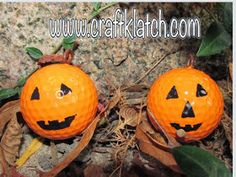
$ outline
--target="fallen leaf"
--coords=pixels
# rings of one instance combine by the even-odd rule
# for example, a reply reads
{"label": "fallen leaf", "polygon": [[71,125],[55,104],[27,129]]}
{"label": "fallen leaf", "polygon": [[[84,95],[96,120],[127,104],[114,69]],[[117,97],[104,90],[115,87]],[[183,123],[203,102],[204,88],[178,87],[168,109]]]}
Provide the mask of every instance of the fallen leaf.
{"label": "fallen leaf", "polygon": [[205,37],[203,38],[200,46],[196,55],[198,56],[196,57],[208,56],[216,54],[218,54],[225,49],[230,47],[232,43],[232,38],[231,34],[228,33],[228,31],[226,31],[224,26],[222,24],[215,22],[213,22],[207,30]]}
{"label": "fallen leaf", "polygon": [[153,123],[155,128],[158,130],[159,130],[164,134],[168,141],[168,146],[172,147],[171,148],[180,146],[180,143],[177,142],[175,138],[169,135],[159,123],[155,117],[149,109],[147,109],[147,114],[148,112],[149,119],[151,119],[152,123]]}
{"label": "fallen leaf", "polygon": [[16,164],[18,168],[22,166],[27,160],[29,158],[42,147],[43,143],[42,140],[42,138],[38,137],[36,138],[34,138],[31,142],[29,146],[27,147],[22,155],[16,162]]}
{"label": "fallen leaf", "polygon": [[155,146],[160,148],[162,149],[170,152],[171,150],[171,149],[166,142],[164,138],[160,133],[155,131],[150,125],[150,123],[146,120],[142,120],[140,124],[138,125],[141,131],[143,131],[144,134],[145,132],[145,134]]}
{"label": "fallen leaf", "polygon": [[224,162],[220,160],[214,156],[210,153],[200,148],[192,146],[186,145],[185,146],[181,146],[173,148],[173,155],[181,168],[185,174],[189,177],[200,177],[198,176],[207,177],[232,177],[232,175],[229,169],[225,166]]}
{"label": "fallen leaf", "polygon": [[129,105],[139,105],[143,102],[144,98],[142,97],[140,98],[138,98],[126,99],[125,102],[126,103]]}
{"label": "fallen leaf", "polygon": [[134,127],[136,126],[138,122],[138,118],[139,114],[134,108],[128,106],[128,105],[124,105],[120,107],[119,115],[124,118],[124,122],[123,123],[124,125],[128,125]]}
{"label": "fallen leaf", "polygon": [[127,92],[143,92],[143,91],[148,89],[148,86],[144,84],[135,84],[133,85],[132,85],[122,89],[123,90],[125,90]]}
{"label": "fallen leaf", "polygon": [[[165,170],[163,170],[163,166],[159,164],[161,163],[157,161],[154,158],[146,160],[140,153],[134,153],[134,157],[132,161],[133,164],[136,168],[135,169],[137,169],[137,167],[139,167],[139,171],[141,170],[142,172],[143,177],[144,175],[150,177],[167,177]],[[175,177],[177,177],[176,175]]]}
{"label": "fallen leaf", "polygon": [[21,144],[22,134],[23,134],[22,129],[17,120],[16,114],[15,114],[8,124],[4,133],[1,140],[1,145],[5,159],[9,165],[14,166],[15,166],[15,161],[17,156],[18,156],[20,144]]}
{"label": "fallen leaf", "polygon": [[18,100],[14,100],[16,101],[11,101],[7,103],[0,108],[0,136],[2,136],[3,130],[8,122],[16,115],[16,113],[20,111],[20,101]]}
{"label": "fallen leaf", "polygon": [[11,177],[27,177],[23,175],[18,172],[15,167],[11,167],[10,172]]}
{"label": "fallen leaf", "polygon": [[101,112],[93,121],[87,128],[84,132],[84,133],[80,141],[76,147],[58,164],[51,170],[48,172],[41,172],[40,176],[43,177],[52,177],[56,176],[56,175],[70,164],[80,153],[87,145],[91,139],[93,135],[96,128],[98,121],[99,123]]}
{"label": "fallen leaf", "polygon": [[176,172],[181,173],[182,173],[181,169],[180,168],[176,162],[172,154],[169,152],[157,147],[152,143],[147,135],[141,130],[139,126],[137,126],[135,135],[138,140],[139,147],[141,151],[152,156],[158,160],[163,164],[171,169]]}
{"label": "fallen leaf", "polygon": [[9,165],[5,159],[5,157],[4,157],[2,148],[0,146],[0,161],[1,165],[0,168],[1,166],[1,170],[2,174],[1,172],[0,176],[6,177],[4,176],[9,176]]}
{"label": "fallen leaf", "polygon": [[122,97],[121,90],[119,87],[115,92],[113,96],[110,100],[108,104],[108,110],[107,108],[108,112],[117,105],[121,98]]}
{"label": "fallen leaf", "polygon": [[87,166],[84,170],[84,177],[105,177],[105,174],[102,168],[103,167],[101,167],[97,165],[91,165]]}

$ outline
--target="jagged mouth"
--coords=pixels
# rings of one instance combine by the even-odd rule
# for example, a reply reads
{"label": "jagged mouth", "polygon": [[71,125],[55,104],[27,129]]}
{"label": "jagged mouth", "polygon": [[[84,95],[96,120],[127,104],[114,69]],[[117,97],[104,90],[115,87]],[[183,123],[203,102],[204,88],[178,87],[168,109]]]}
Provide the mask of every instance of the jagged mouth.
{"label": "jagged mouth", "polygon": [[194,131],[198,130],[198,128],[203,124],[201,123],[200,123],[193,125],[188,124],[183,127],[182,128],[179,124],[175,123],[173,123],[169,124],[177,130],[182,129],[186,132]]}
{"label": "jagged mouth", "polygon": [[37,121],[37,123],[42,129],[47,130],[58,130],[66,128],[70,126],[76,115],[72,115],[74,116],[70,116],[66,117],[64,121],[60,122],[57,120],[48,121],[48,125],[45,124],[45,121]]}

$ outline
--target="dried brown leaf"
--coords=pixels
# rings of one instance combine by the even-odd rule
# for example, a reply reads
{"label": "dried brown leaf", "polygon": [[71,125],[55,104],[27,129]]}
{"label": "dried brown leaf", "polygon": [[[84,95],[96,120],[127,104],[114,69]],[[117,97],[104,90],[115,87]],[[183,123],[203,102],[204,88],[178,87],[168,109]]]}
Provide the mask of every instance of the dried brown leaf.
{"label": "dried brown leaf", "polygon": [[51,170],[48,172],[41,172],[40,176],[43,177],[53,177],[55,176],[61,171],[69,165],[80,153],[87,145],[91,139],[93,135],[96,128],[98,121],[99,123],[101,113],[100,113],[87,128],[84,132],[84,133],[80,141],[76,147],[65,157],[63,161],[62,161],[58,164]]}
{"label": "dried brown leaf", "polygon": [[[0,136],[2,136],[3,131],[6,125],[11,119],[11,118],[15,117],[17,112],[20,111],[20,104],[19,100],[15,100],[17,101],[11,101],[7,103],[0,108],[0,120],[1,118],[0,125]],[[9,165],[5,158],[5,156],[2,148],[0,145],[0,162],[2,171],[2,175],[9,176],[10,176],[9,167]]]}
{"label": "dried brown leaf", "polygon": [[18,155],[22,137],[22,129],[17,120],[16,114],[15,114],[8,124],[6,129],[2,137],[1,141],[1,145],[5,159],[9,165],[14,166],[15,166],[15,162],[16,158]]}
{"label": "dried brown leaf", "polygon": [[13,177],[27,177],[23,175],[18,172],[15,167],[11,167],[10,172],[10,176]]}
{"label": "dried brown leaf", "polygon": [[133,108],[128,106],[129,105],[125,105],[121,106],[119,113],[119,114],[123,119],[124,117],[124,121],[123,123],[124,125],[128,125],[134,127],[137,125],[139,113]]}
{"label": "dried brown leaf", "polygon": [[9,165],[5,159],[4,155],[3,154],[2,148],[0,146],[0,162],[1,166],[0,164],[2,174],[0,175],[2,176],[6,177],[4,176],[9,176]]}
{"label": "dried brown leaf", "polygon": [[173,147],[171,148],[175,147],[180,146],[180,142],[179,144],[176,139],[168,134],[164,129],[159,123],[155,117],[150,110],[147,109],[147,110],[149,117],[150,118],[152,119],[152,123],[156,124],[155,125],[154,127],[159,130],[162,130],[160,131],[164,134],[168,141],[168,146]]}
{"label": "dried brown leaf", "polygon": [[122,95],[121,90],[119,87],[115,92],[113,96],[110,100],[108,104],[108,111],[109,111],[117,105],[121,99]]}
{"label": "dried brown leaf", "polygon": [[121,90],[125,90],[127,92],[142,92],[147,89],[148,89],[148,86],[144,84],[136,84],[129,86]]}
{"label": "dried brown leaf", "polygon": [[6,125],[10,120],[10,119],[14,117],[16,113],[20,111],[20,101],[18,100],[14,100],[16,101],[11,101],[7,103],[0,108],[0,136],[2,136],[3,130]]}
{"label": "dried brown leaf", "polygon": [[155,146],[162,149],[167,151],[171,151],[171,149],[166,142],[164,138],[160,133],[155,131],[151,126],[149,122],[146,120],[142,120],[140,124],[138,125],[141,131],[143,131],[144,134],[145,132],[145,134]]}
{"label": "dried brown leaf", "polygon": [[106,176],[102,168],[103,167],[101,167],[97,165],[91,165],[87,166],[84,170],[84,177],[104,177]]}
{"label": "dried brown leaf", "polygon": [[139,144],[139,147],[142,152],[146,153],[160,161],[160,162],[174,171],[179,173],[183,173],[182,172],[180,168],[176,162],[172,154],[171,153],[160,148],[155,146],[153,142],[151,142],[148,136],[141,130],[139,126],[137,126],[135,135],[138,140]]}
{"label": "dried brown leaf", "polygon": [[142,103],[144,99],[145,98],[140,97],[142,98],[137,98],[127,99],[125,100],[126,104],[133,105],[138,105]]}
{"label": "dried brown leaf", "polygon": [[152,159],[149,158],[148,160],[141,155],[140,153],[134,153],[134,157],[132,161],[132,162],[134,165],[139,167],[146,176],[151,177],[168,177],[163,169],[162,165],[160,165],[160,162],[156,161],[154,158]]}

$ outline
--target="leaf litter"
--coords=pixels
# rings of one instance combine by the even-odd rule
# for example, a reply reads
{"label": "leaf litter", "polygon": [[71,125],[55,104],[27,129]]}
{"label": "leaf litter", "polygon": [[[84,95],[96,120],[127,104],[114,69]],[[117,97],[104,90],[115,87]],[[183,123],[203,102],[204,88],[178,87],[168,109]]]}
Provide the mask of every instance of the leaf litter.
{"label": "leaf litter", "polygon": [[11,171],[9,171],[10,167],[15,168],[15,161],[17,157],[19,152],[19,148],[21,144],[22,133],[21,124],[20,126],[17,120],[17,114],[20,110],[19,105],[19,100],[15,100],[17,101],[11,101],[7,103],[0,108],[0,115],[1,121],[0,126],[0,130],[2,137],[1,136],[0,151],[0,155],[2,174],[4,174],[7,176],[11,176]]}

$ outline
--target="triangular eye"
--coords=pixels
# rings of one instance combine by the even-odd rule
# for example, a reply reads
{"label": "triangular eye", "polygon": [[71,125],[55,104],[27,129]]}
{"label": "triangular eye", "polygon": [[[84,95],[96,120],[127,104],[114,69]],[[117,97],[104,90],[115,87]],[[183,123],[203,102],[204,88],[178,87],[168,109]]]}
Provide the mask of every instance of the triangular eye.
{"label": "triangular eye", "polygon": [[178,98],[178,94],[175,86],[173,86],[169,92],[166,98],[167,99],[173,99]]}
{"label": "triangular eye", "polygon": [[39,91],[37,87],[36,87],[33,92],[31,96],[31,100],[39,100],[40,98]]}
{"label": "triangular eye", "polygon": [[206,90],[201,86],[203,85],[197,84],[197,89],[196,96],[198,97],[202,97],[207,95],[207,94]]}
{"label": "triangular eye", "polygon": [[72,92],[72,90],[70,88],[63,84],[61,84],[61,96],[67,95],[67,94]]}

